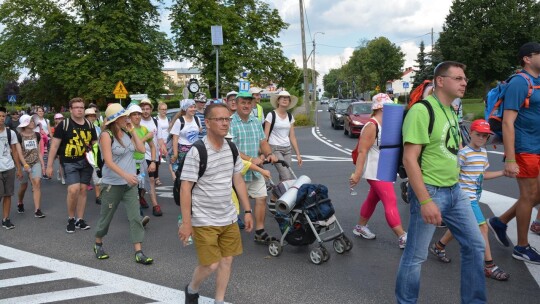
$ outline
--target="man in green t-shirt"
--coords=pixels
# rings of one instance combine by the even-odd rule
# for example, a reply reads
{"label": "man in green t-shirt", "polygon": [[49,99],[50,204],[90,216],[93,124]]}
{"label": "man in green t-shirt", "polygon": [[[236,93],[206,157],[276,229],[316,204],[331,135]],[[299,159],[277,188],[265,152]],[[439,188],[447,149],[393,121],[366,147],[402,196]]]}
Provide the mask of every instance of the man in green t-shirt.
{"label": "man in green t-shirt", "polygon": [[436,67],[434,73],[434,93],[426,98],[433,111],[434,125],[430,135],[428,130],[430,115],[427,107],[420,103],[415,104],[408,112],[403,124],[403,135],[404,149],[403,162],[409,178],[410,221],[408,231],[408,241],[399,266],[395,292],[398,303],[416,303],[418,299],[421,269],[421,265],[427,258],[429,245],[436,227],[443,220],[460,244],[461,248],[461,303],[486,303],[483,260],[485,245],[472,211],[468,197],[460,188],[458,181],[459,170],[457,156],[460,145],[459,123],[451,104],[454,99],[463,97],[468,81],[464,73],[465,65],[447,60]]}

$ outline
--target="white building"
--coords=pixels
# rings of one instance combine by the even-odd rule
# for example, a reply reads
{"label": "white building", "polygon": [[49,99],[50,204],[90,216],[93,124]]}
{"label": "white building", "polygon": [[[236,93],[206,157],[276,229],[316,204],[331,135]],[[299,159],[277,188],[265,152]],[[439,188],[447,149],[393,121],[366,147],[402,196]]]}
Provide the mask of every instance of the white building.
{"label": "white building", "polygon": [[[410,93],[412,86],[413,81],[416,74],[416,70],[415,72],[412,67],[407,67],[403,72],[401,78],[387,82],[386,87],[386,91],[390,91],[389,90],[393,91],[396,96],[402,95],[406,93]],[[404,83],[408,83],[408,88],[404,88]]]}

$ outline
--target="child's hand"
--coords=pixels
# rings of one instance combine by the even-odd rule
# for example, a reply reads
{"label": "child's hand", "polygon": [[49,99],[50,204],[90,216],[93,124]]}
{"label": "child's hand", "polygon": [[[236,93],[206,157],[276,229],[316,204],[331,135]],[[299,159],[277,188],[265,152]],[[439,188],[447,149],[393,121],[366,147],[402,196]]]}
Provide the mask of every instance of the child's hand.
{"label": "child's hand", "polygon": [[269,170],[263,169],[261,173],[264,177],[266,179],[271,179],[271,174]]}

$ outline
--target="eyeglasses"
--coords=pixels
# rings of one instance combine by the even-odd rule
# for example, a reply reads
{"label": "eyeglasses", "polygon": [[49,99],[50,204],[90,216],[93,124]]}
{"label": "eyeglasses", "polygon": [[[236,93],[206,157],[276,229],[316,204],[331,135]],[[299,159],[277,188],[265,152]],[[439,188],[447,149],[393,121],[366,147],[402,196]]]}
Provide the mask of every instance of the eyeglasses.
{"label": "eyeglasses", "polygon": [[160,108],[159,111],[165,111],[168,109],[166,108]]}
{"label": "eyeglasses", "polygon": [[71,109],[83,109],[83,110],[86,108],[82,107],[71,107]]}
{"label": "eyeglasses", "polygon": [[230,117],[226,117],[220,118],[215,117],[211,118],[207,118],[208,120],[212,120],[216,122],[226,123],[230,123],[232,120],[232,118]]}
{"label": "eyeglasses", "polygon": [[469,79],[465,77],[457,76],[459,77],[444,75],[439,76],[442,77],[447,77],[459,82],[464,81],[466,82],[464,83],[468,83]]}

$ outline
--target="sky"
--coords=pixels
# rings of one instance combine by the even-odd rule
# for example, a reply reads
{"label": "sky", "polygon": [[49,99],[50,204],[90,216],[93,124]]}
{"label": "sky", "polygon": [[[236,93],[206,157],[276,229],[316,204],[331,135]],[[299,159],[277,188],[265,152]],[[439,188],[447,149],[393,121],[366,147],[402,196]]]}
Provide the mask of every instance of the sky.
{"label": "sky", "polygon": [[[423,40],[426,46],[426,51],[431,50],[431,32],[433,28],[435,42],[441,31],[452,2],[451,0],[304,0],[305,13],[306,49],[307,55],[313,50],[312,37],[315,36],[316,48],[316,70],[325,75],[331,69],[340,67],[347,62],[356,46],[362,41],[384,36],[401,48],[405,55],[405,63],[404,68],[413,66],[419,49],[419,44]],[[296,61],[301,68],[302,62],[302,52],[299,1],[295,0],[263,0],[273,8],[277,9],[282,19],[289,24],[288,28],[280,33],[278,40],[282,45],[285,56]],[[168,18],[168,10],[163,7],[161,27],[165,32],[170,32],[170,22]],[[189,67],[190,63],[166,62],[165,67]],[[172,0],[166,0],[169,4]],[[307,67],[311,67],[310,61]],[[322,80],[320,76],[318,83]]]}

